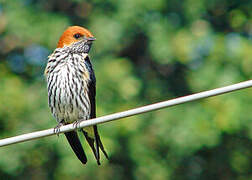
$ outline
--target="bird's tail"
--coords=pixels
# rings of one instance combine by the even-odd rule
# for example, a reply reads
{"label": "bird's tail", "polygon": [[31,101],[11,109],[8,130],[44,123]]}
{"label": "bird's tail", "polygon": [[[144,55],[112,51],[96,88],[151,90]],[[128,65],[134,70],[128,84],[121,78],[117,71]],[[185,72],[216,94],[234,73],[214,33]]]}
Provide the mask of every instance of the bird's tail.
{"label": "bird's tail", "polygon": [[99,149],[101,149],[101,150],[107,159],[108,159],[108,156],[101,141],[100,137],[98,132],[97,125],[92,126],[94,127],[87,127],[82,130],[83,133],[89,145],[90,146],[97,161],[97,164],[100,165],[100,154]]}
{"label": "bird's tail", "polygon": [[73,131],[69,132],[64,133],[68,141],[71,146],[71,147],[78,158],[83,164],[86,164],[87,160],[87,158],[84,151],[80,141],[78,137],[77,132]]}

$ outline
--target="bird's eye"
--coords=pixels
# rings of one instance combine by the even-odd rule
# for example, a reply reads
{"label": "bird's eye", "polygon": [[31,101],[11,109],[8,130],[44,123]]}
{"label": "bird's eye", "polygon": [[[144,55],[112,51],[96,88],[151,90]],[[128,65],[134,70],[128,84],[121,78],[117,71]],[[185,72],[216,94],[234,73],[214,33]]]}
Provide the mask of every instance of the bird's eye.
{"label": "bird's eye", "polygon": [[81,35],[79,34],[74,34],[74,38],[77,39],[81,37]]}

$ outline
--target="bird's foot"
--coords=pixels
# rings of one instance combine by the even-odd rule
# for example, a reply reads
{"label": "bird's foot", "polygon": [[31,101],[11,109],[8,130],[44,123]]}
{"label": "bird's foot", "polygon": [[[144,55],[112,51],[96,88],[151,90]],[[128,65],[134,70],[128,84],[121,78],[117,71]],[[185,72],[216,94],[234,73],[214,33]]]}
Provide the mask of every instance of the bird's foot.
{"label": "bird's foot", "polygon": [[80,128],[80,123],[84,120],[78,120],[73,123],[73,127],[76,129]]}
{"label": "bird's foot", "polygon": [[59,124],[54,128],[54,133],[57,134],[58,137],[60,132],[60,127],[63,126],[63,123],[59,122],[61,123],[57,123]]}

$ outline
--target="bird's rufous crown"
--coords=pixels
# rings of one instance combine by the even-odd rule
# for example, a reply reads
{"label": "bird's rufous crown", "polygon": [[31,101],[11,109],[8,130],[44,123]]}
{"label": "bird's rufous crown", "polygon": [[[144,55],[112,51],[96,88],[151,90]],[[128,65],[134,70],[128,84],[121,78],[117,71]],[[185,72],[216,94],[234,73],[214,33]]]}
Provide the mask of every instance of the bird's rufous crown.
{"label": "bird's rufous crown", "polygon": [[76,42],[79,40],[74,37],[75,34],[78,34],[82,36],[89,37],[94,37],[91,33],[91,32],[84,28],[79,26],[71,26],[67,28],[63,33],[58,42],[57,48],[61,48],[65,46],[71,45],[71,44]]}

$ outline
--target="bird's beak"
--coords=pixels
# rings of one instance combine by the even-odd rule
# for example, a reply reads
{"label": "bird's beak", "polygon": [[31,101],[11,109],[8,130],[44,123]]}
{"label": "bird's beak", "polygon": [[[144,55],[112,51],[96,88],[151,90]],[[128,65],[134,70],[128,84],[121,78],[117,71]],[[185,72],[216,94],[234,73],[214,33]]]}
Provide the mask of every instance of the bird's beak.
{"label": "bird's beak", "polygon": [[93,41],[97,39],[94,37],[86,37],[88,38],[84,38],[88,41]]}

